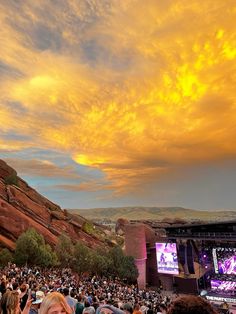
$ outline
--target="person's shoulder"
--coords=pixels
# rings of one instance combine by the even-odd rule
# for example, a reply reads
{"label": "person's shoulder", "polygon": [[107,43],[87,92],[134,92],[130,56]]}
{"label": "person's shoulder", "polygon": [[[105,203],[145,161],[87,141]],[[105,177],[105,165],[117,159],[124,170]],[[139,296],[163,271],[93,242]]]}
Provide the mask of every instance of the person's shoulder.
{"label": "person's shoulder", "polygon": [[30,314],[37,314],[38,312],[38,311],[32,308],[30,308],[29,313]]}
{"label": "person's shoulder", "polygon": [[82,303],[78,302],[76,304],[77,309],[78,308],[84,308],[84,305]]}
{"label": "person's shoulder", "polygon": [[83,309],[83,314],[86,314],[84,313],[89,314],[94,314],[95,312],[95,308],[91,306],[88,307]]}

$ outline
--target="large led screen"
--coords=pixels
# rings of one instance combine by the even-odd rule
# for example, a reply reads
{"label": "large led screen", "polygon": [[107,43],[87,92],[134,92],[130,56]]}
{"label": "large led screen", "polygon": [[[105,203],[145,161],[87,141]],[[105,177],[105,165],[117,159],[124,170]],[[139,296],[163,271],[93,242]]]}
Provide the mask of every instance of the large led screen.
{"label": "large led screen", "polygon": [[179,274],[178,261],[176,245],[176,243],[156,243],[156,248],[157,268],[159,273],[174,274]]}
{"label": "large led screen", "polygon": [[235,275],[236,273],[236,249],[232,248],[214,248],[213,251],[213,257],[215,272],[219,274]]}
{"label": "large led screen", "polygon": [[214,280],[215,279],[211,280],[211,290],[215,292],[222,293],[231,293],[235,292],[236,288],[236,282],[232,281],[228,281]]}

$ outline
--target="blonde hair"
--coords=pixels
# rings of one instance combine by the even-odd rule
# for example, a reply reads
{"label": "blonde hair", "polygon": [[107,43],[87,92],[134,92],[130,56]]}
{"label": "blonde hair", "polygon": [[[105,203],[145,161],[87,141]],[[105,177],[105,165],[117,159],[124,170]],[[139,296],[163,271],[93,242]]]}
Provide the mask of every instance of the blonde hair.
{"label": "blonde hair", "polygon": [[19,293],[16,291],[10,291],[10,293],[8,293],[6,301],[6,313],[9,314],[15,314],[19,313],[20,307],[20,302]]}
{"label": "blonde hair", "polygon": [[61,293],[57,292],[53,292],[49,294],[43,299],[43,301],[40,307],[40,314],[47,314],[50,308],[55,305],[60,304],[65,312],[68,314],[72,314],[70,313],[72,312],[65,298]]}
{"label": "blonde hair", "polygon": [[0,301],[0,314],[6,314],[6,305],[8,296],[10,293],[10,292],[8,289],[2,296],[1,300]]}

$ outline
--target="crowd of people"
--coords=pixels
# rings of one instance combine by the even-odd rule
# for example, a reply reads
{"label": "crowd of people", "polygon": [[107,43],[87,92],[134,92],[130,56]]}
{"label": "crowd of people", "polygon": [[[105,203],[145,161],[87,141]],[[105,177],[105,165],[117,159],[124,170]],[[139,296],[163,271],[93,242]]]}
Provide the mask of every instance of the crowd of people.
{"label": "crowd of people", "polygon": [[120,281],[119,279],[104,278],[96,276],[90,277],[80,277],[69,269],[44,269],[25,267],[21,268],[11,264],[0,271],[1,284],[0,285],[0,314],[96,314],[158,314],[166,313],[169,314],[213,314],[218,313],[207,301],[200,297],[189,296],[179,297],[178,295],[172,296],[164,295],[161,290],[141,290],[135,285],[129,285]]}

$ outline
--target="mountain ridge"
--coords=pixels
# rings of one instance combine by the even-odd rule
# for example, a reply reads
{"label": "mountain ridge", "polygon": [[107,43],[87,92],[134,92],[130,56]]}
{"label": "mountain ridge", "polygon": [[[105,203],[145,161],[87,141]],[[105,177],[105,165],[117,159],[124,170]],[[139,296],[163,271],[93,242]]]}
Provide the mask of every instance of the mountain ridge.
{"label": "mountain ridge", "polygon": [[120,218],[123,218],[131,220],[162,220],[166,218],[170,219],[171,218],[175,219],[196,220],[217,221],[222,220],[226,221],[227,220],[236,219],[236,211],[231,210],[227,211],[210,211],[191,209],[186,208],[177,206],[175,207],[163,207],[153,206],[149,207],[143,206],[125,206],[121,207],[94,208],[88,209],[68,209],[68,211],[75,214],[79,214],[91,220],[109,219],[115,221]]}

